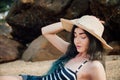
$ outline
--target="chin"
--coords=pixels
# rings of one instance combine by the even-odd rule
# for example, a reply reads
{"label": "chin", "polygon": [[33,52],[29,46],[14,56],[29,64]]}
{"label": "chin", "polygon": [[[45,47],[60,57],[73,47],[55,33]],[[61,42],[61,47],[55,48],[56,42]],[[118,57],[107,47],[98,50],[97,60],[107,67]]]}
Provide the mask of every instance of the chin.
{"label": "chin", "polygon": [[83,51],[80,50],[76,50],[80,53]]}
{"label": "chin", "polygon": [[86,52],[83,50],[76,50],[80,53]]}

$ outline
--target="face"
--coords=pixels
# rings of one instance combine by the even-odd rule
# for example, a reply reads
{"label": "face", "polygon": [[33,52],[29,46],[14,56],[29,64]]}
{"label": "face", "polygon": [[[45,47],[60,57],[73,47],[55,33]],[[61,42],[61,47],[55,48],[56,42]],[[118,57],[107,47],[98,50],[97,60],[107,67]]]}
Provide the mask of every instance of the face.
{"label": "face", "polygon": [[74,43],[78,52],[81,53],[86,53],[88,49],[89,43],[89,39],[85,33],[84,30],[83,30],[80,28],[75,28],[74,33]]}

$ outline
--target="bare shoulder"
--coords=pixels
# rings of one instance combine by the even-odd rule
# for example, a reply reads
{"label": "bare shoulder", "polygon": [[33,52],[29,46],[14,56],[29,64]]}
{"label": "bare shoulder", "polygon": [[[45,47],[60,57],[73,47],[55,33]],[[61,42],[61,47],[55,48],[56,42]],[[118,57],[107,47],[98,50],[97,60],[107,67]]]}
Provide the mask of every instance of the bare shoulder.
{"label": "bare shoulder", "polygon": [[103,67],[103,65],[100,61],[96,60],[94,61],[89,61],[88,64],[90,68],[94,68]]}
{"label": "bare shoulder", "polygon": [[90,65],[92,66],[90,66],[92,70],[96,71],[101,70],[101,71],[104,70],[103,64],[99,61],[98,60],[92,61]]}
{"label": "bare shoulder", "polygon": [[93,68],[98,68],[103,67],[103,65],[100,61],[96,60],[94,61],[92,61],[91,64]]}
{"label": "bare shoulder", "polygon": [[104,70],[104,66],[103,65],[100,61],[96,60],[94,61],[89,61],[87,65],[89,71],[90,69],[91,72],[99,70]]}
{"label": "bare shoulder", "polygon": [[[90,73],[92,80],[106,80],[106,76],[104,68],[102,63],[101,62],[96,60],[97,61],[91,61],[90,68]],[[94,73],[96,74],[93,74]]]}

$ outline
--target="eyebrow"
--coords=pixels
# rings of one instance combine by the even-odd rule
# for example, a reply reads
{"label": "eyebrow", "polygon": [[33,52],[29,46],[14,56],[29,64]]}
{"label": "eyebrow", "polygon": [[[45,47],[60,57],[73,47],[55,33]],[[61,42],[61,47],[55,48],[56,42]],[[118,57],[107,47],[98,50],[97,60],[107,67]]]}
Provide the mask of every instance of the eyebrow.
{"label": "eyebrow", "polygon": [[[83,33],[79,33],[80,35],[85,34],[85,32],[81,32]],[[73,33],[76,34],[76,32]]]}

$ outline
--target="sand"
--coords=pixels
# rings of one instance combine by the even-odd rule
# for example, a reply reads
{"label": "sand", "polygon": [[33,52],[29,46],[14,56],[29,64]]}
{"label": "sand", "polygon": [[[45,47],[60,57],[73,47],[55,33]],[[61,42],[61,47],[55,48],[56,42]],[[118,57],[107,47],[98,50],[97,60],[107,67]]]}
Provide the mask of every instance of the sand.
{"label": "sand", "polygon": [[115,60],[113,61],[109,61],[105,64],[107,64],[106,68],[107,76],[107,80],[120,80],[120,60]]}
{"label": "sand", "polygon": [[0,64],[0,75],[15,75],[24,74],[39,75],[43,75],[44,74],[48,71],[51,66],[51,65],[54,60],[45,61],[31,62],[26,62],[22,60],[19,60],[11,62],[8,63]]}
{"label": "sand", "polygon": [[[12,62],[1,64],[0,65],[0,75],[16,75],[23,74],[38,75],[42,75],[46,73],[50,67],[53,61],[54,62],[55,60],[44,61],[32,62],[26,62],[22,60],[17,60]],[[106,68],[107,80],[120,80],[120,56],[107,56],[106,61]]]}

